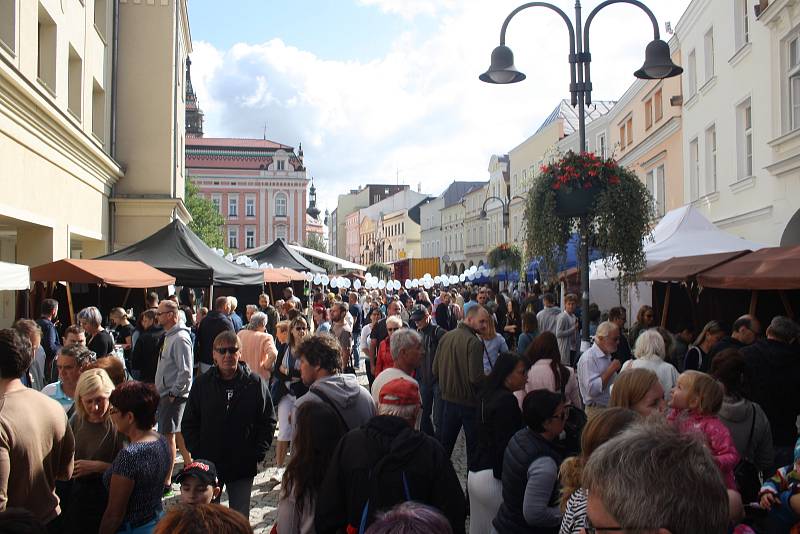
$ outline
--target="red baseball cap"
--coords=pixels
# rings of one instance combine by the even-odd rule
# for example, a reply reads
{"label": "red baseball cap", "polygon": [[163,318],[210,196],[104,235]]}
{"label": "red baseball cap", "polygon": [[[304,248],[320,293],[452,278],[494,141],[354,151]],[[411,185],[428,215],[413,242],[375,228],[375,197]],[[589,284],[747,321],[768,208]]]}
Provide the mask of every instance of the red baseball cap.
{"label": "red baseball cap", "polygon": [[379,393],[379,403],[383,404],[400,406],[417,405],[421,404],[420,394],[418,384],[414,381],[402,378],[396,378],[384,384]]}

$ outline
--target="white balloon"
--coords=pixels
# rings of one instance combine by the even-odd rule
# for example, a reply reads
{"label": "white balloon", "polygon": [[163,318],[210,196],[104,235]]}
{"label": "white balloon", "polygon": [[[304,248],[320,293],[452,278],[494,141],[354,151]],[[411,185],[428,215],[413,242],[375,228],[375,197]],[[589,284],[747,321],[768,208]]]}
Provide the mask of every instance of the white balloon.
{"label": "white balloon", "polygon": [[330,287],[335,289],[338,288],[340,283],[340,279],[338,278],[334,278],[329,281],[330,285]]}
{"label": "white balloon", "polygon": [[399,290],[402,286],[401,282],[398,280],[394,280],[394,288],[395,290]]}
{"label": "white balloon", "polygon": [[386,281],[382,280],[381,279],[378,283],[378,289],[384,289],[386,286]]}
{"label": "white balloon", "polygon": [[352,284],[355,289],[358,290],[361,288],[362,284],[360,280],[359,279],[355,279]]}
{"label": "white balloon", "polygon": [[474,280],[475,276],[472,272],[469,272],[466,276],[467,280],[470,281],[470,282]]}
{"label": "white balloon", "polygon": [[431,273],[426,273],[423,275],[423,279],[430,279],[432,278],[430,274]]}
{"label": "white balloon", "polygon": [[327,274],[323,274],[322,276],[321,274],[321,282],[323,286],[327,286],[329,284],[330,280]]}
{"label": "white balloon", "polygon": [[367,280],[373,277],[372,273],[368,272],[366,272],[365,279],[367,279]]}
{"label": "white balloon", "polygon": [[478,266],[474,265],[472,265],[469,270],[470,272],[474,273],[478,270]]}
{"label": "white balloon", "polygon": [[466,276],[462,273],[459,277],[459,281],[462,282],[464,282],[466,280]]}
{"label": "white balloon", "polygon": [[308,272],[306,274],[305,272],[305,277],[308,282],[312,282],[314,279],[314,273]]}
{"label": "white balloon", "polygon": [[419,286],[419,279],[416,279],[412,280],[412,288],[418,288]]}
{"label": "white balloon", "polygon": [[228,253],[225,257],[226,260],[230,262],[234,261],[233,260],[233,256],[232,253]]}
{"label": "white balloon", "polygon": [[411,289],[412,285],[412,281],[409,279],[405,279],[404,283],[404,287],[407,289]]}
{"label": "white balloon", "polygon": [[438,275],[433,278],[433,280],[434,284],[438,284],[437,285],[441,283],[441,277]]}
{"label": "white balloon", "polygon": [[445,277],[444,277],[441,282],[443,286],[443,287],[447,287],[450,285],[449,280]]}
{"label": "white balloon", "polygon": [[431,289],[433,286],[433,281],[429,279],[427,279],[424,281],[424,285],[425,289]]}
{"label": "white balloon", "polygon": [[321,275],[318,273],[316,273],[313,278],[313,284],[316,285],[320,285],[321,283]]}

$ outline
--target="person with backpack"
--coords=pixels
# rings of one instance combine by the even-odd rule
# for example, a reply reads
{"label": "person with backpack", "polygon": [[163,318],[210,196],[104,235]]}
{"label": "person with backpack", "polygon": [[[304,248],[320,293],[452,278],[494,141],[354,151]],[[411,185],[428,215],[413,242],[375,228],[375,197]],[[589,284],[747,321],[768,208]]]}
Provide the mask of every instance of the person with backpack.
{"label": "person with backpack", "polygon": [[419,388],[414,382],[396,378],[382,387],[380,396],[377,415],[362,427],[351,431],[342,438],[337,447],[319,492],[315,517],[316,533],[331,534],[344,530],[362,533],[385,511],[402,502],[413,501],[431,506],[441,511],[456,534],[465,533],[465,497],[454,469],[441,444],[432,437],[414,429],[421,412]]}
{"label": "person with backpack", "polygon": [[308,387],[308,392],[295,400],[295,410],[307,402],[321,402],[330,406],[336,413],[346,431],[357,428],[366,423],[376,414],[375,405],[368,391],[360,386],[355,375],[341,373],[342,367],[341,346],[338,340],[330,334],[319,334],[307,338],[300,343],[296,355],[300,360],[300,374],[303,384]]}

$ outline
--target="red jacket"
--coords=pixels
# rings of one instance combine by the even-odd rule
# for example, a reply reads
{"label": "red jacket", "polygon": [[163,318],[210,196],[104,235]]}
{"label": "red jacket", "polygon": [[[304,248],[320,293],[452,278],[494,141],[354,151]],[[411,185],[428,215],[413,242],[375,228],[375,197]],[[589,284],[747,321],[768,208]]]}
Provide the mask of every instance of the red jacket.
{"label": "red jacket", "polygon": [[389,337],[387,337],[380,343],[376,358],[376,367],[374,371],[374,376],[376,377],[385,369],[394,367],[394,363],[391,355],[390,348]]}

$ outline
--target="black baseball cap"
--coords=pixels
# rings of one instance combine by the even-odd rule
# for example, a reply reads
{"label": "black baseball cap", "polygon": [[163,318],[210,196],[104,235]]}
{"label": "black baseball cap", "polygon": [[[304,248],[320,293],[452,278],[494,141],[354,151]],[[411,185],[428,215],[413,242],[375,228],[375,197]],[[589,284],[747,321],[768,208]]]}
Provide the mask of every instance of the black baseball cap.
{"label": "black baseball cap", "polygon": [[187,477],[194,477],[209,485],[216,487],[219,486],[216,467],[214,463],[210,461],[202,459],[197,459],[185,466],[175,478],[175,482],[179,483]]}

